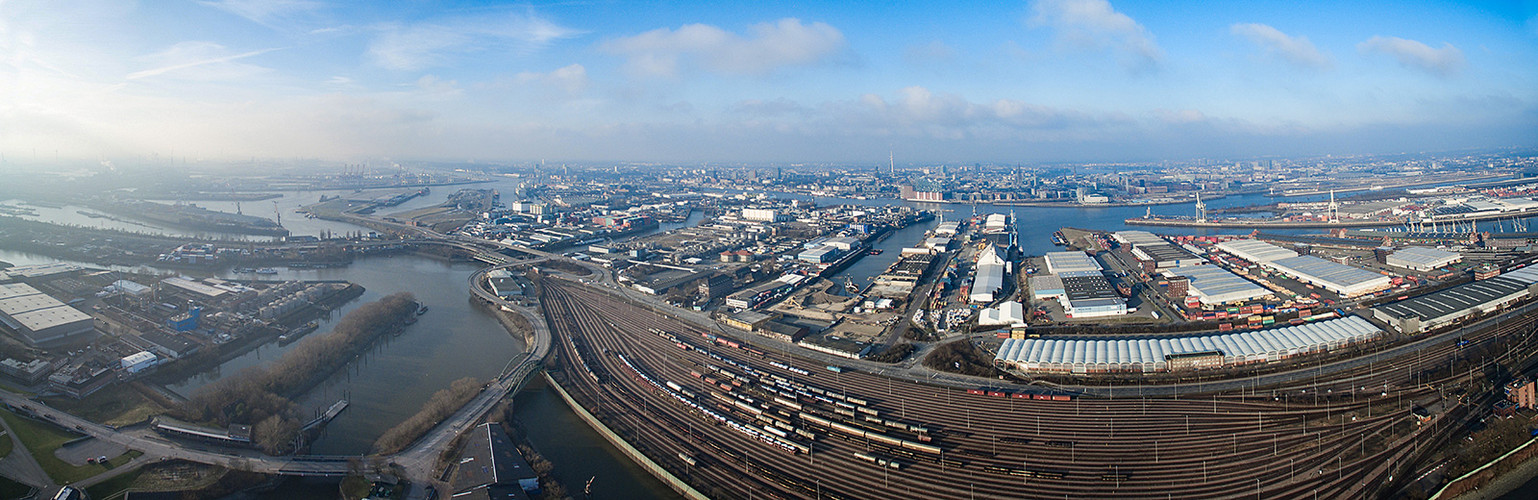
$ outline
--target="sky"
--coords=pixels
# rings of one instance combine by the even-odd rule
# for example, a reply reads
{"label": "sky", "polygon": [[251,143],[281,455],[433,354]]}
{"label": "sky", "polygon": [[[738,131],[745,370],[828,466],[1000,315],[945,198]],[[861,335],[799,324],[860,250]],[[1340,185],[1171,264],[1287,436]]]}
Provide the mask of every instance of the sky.
{"label": "sky", "polygon": [[1538,2],[1161,1],[1051,0],[968,2],[625,2],[583,1],[538,3],[284,0],[0,0],[0,154],[13,163],[52,157],[91,160],[148,157],[206,160],[293,158],[334,160],[555,161],[885,163],[889,154],[903,162],[1087,162],[1415,152],[1538,146]]}

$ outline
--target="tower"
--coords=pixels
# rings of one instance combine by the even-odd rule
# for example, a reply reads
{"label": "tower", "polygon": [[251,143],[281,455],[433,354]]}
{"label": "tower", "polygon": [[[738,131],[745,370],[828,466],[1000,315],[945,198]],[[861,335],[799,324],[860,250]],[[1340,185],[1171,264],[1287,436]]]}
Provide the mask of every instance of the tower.
{"label": "tower", "polygon": [[889,175],[895,178],[895,157],[893,152],[889,149]]}
{"label": "tower", "polygon": [[1338,215],[1338,211],[1339,205],[1335,198],[1335,191],[1333,188],[1330,192],[1330,200],[1328,206],[1328,212],[1329,222],[1336,223],[1334,222],[1339,222]]}

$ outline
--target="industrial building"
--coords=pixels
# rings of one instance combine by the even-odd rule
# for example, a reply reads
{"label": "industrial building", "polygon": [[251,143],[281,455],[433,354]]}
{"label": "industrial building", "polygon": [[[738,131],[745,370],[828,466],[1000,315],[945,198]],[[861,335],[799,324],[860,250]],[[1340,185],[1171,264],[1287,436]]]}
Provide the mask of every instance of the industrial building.
{"label": "industrial building", "polygon": [[1147,268],[1158,269],[1165,269],[1184,266],[1191,266],[1203,263],[1203,259],[1180,247],[1167,243],[1156,244],[1138,245],[1132,251],[1133,256]]}
{"label": "industrial building", "polygon": [[1433,248],[1419,247],[1408,247],[1394,252],[1386,257],[1385,263],[1389,265],[1423,272],[1457,263],[1462,260],[1462,254]]}
{"label": "industrial building", "polygon": [[998,294],[1003,290],[1008,269],[1006,263],[993,245],[988,245],[979,254],[976,264],[975,279],[969,295],[969,300],[973,302],[985,303],[995,300]]}
{"label": "industrial building", "polygon": [[[1218,266],[1210,265],[1192,265],[1179,267],[1165,271],[1166,276],[1181,276],[1187,278],[1188,288],[1187,293],[1198,297],[1202,305],[1213,306],[1223,304],[1249,301],[1271,295],[1270,291]],[[1183,297],[1174,297],[1172,292],[1172,298],[1178,301]]]}
{"label": "industrial building", "polygon": [[1538,268],[1529,267],[1492,278],[1478,281],[1420,296],[1379,306],[1373,308],[1373,317],[1386,323],[1401,333],[1411,334],[1434,330],[1465,318],[1484,314],[1533,296],[1538,282]]}
{"label": "industrial building", "polygon": [[537,474],[521,455],[515,445],[498,423],[486,422],[466,434],[466,441],[457,462],[453,464],[452,483],[453,492],[452,499],[526,499],[540,492]]}
{"label": "industrial building", "polygon": [[1019,302],[1010,300],[1000,303],[997,307],[982,309],[979,314],[978,326],[1012,325],[1021,324],[1025,322],[1023,305]]}
{"label": "industrial building", "polygon": [[520,279],[515,276],[512,272],[506,269],[495,269],[487,273],[487,277],[488,283],[494,293],[501,298],[525,295],[524,285]]}
{"label": "industrial building", "polygon": [[158,357],[152,353],[147,351],[140,351],[140,352],[121,358],[120,363],[121,368],[126,372],[130,374],[137,373],[145,369],[155,366],[158,361]]}
{"label": "industrial building", "polygon": [[1096,259],[1082,252],[1064,251],[1046,253],[1044,257],[1048,274],[1061,274],[1065,272],[1086,271],[1099,271],[1103,269]]}
{"label": "industrial building", "polygon": [[1259,240],[1239,239],[1217,243],[1217,248],[1238,258],[1255,263],[1262,263],[1299,256],[1297,252],[1283,248]]}
{"label": "industrial building", "polygon": [[18,335],[31,346],[53,343],[92,332],[94,328],[94,322],[91,316],[65,304],[24,283],[0,284],[0,323]]}
{"label": "industrial building", "polygon": [[1353,297],[1386,289],[1392,286],[1391,277],[1311,256],[1294,256],[1260,263],[1264,267],[1268,267],[1305,283],[1314,285],[1336,293],[1344,297]]}
{"label": "industrial building", "polygon": [[1047,274],[1029,277],[1028,284],[1032,291],[1033,297],[1038,300],[1043,300],[1054,299],[1065,294],[1063,280],[1055,275]]}
{"label": "industrial building", "polygon": [[1131,247],[1131,253],[1144,267],[1146,271],[1201,264],[1205,261],[1191,252],[1160,237],[1144,231],[1121,231],[1112,234],[1113,239],[1123,244]]}
{"label": "industrial building", "polygon": [[1006,339],[1000,347],[994,362],[1000,366],[1028,372],[1053,373],[1165,372],[1188,366],[1221,367],[1278,361],[1304,354],[1327,351],[1377,338],[1383,332],[1362,317],[1349,317],[1272,329],[1230,333],[1172,337],[1099,338],[1044,338]]}
{"label": "industrial building", "polygon": [[789,216],[774,209],[766,209],[746,208],[742,210],[742,218],[746,220],[768,222],[779,222],[789,220]]}
{"label": "industrial building", "polygon": [[1152,244],[1167,243],[1164,239],[1147,231],[1133,230],[1119,231],[1112,233],[1112,238],[1119,243],[1130,246]]}
{"label": "industrial building", "polygon": [[1075,271],[1059,274],[1064,287],[1064,294],[1057,299],[1063,306],[1067,317],[1077,319],[1121,315],[1127,313],[1126,301],[1112,287],[1100,271]]}

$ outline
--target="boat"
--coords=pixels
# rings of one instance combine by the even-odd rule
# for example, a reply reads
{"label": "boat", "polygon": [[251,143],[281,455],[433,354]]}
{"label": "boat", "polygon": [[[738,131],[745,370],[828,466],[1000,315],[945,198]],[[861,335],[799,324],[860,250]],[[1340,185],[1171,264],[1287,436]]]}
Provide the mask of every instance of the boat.
{"label": "boat", "polygon": [[591,477],[586,483],[584,489],[584,495],[591,495],[591,488],[593,483],[596,478],[596,475]]}
{"label": "boat", "polygon": [[416,315],[420,316],[421,315],[425,314],[429,310],[428,306],[424,305],[420,305],[418,310],[416,311]]}
{"label": "boat", "polygon": [[880,255],[885,252],[884,251],[883,249],[871,249],[868,254],[871,255]]}
{"label": "boat", "polygon": [[247,274],[254,273],[256,269],[250,268],[235,268],[232,272],[239,274]]}
{"label": "boat", "polygon": [[278,337],[279,345],[285,345],[301,337],[315,331],[319,326],[318,321],[311,321],[306,324],[288,331]]}
{"label": "boat", "polygon": [[1060,246],[1064,246],[1067,244],[1067,240],[1064,234],[1060,231],[1056,231],[1052,236],[1052,240],[1055,245]]}
{"label": "boat", "polygon": [[261,268],[254,271],[256,274],[260,274],[269,275],[278,274],[278,271],[272,268]]}

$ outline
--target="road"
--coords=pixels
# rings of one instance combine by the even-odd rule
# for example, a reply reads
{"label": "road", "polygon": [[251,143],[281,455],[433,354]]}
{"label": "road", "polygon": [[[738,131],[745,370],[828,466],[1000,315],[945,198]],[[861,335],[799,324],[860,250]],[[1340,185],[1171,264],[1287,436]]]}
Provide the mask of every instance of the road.
{"label": "road", "polygon": [[[533,341],[524,356],[511,360],[508,368],[473,400],[400,453],[379,458],[399,467],[414,485],[411,498],[422,498],[424,486],[435,483],[434,470],[438,457],[453,440],[509,394],[515,391],[541,364],[552,347],[552,336],[542,314],[503,300],[483,288],[484,274],[491,269],[565,258],[559,255],[504,243],[442,234],[424,228],[367,218],[370,223],[384,225],[420,235],[428,243],[438,242],[477,253],[482,260],[507,262],[506,255],[489,250],[516,250],[540,259],[498,265],[472,274],[468,285],[474,296],[528,319],[534,330]],[[65,428],[144,453],[134,465],[173,459],[219,465],[258,473],[339,477],[349,472],[348,456],[305,459],[266,456],[257,451],[171,441],[146,428],[116,429],[94,423],[16,394],[0,392],[0,401],[26,409]],[[1061,385],[1055,389],[1102,396],[1119,397],[1238,390],[1297,381],[1325,375],[1341,373],[1451,342],[1462,332],[1481,329],[1538,309],[1538,304],[1530,304],[1458,331],[1445,333],[1362,356],[1314,367],[1222,381],[1144,387]],[[920,366],[900,367],[814,352],[761,336],[733,334],[769,352],[794,355],[814,363],[849,367],[880,376],[932,385],[967,388],[998,383],[991,379],[936,372]],[[609,270],[588,262],[570,261],[591,270],[590,288],[642,305],[661,316],[673,317],[710,332],[723,329],[705,313],[671,307],[655,297],[633,292],[618,284]],[[82,481],[80,485],[92,484],[110,476],[104,474]],[[119,467],[114,474],[132,467]]]}

